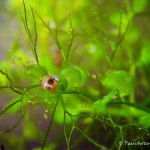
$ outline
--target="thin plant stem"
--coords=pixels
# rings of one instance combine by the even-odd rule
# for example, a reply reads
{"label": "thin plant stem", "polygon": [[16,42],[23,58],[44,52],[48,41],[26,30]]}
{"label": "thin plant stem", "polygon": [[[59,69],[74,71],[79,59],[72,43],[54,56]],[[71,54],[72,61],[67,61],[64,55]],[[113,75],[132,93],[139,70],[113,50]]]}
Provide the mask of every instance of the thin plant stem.
{"label": "thin plant stem", "polygon": [[45,145],[49,134],[51,129],[54,118],[54,117],[56,110],[60,97],[59,95],[56,102],[56,103],[54,107],[54,109],[50,120],[49,123],[45,136],[42,143],[41,150],[44,150]]}
{"label": "thin plant stem", "polygon": [[33,45],[33,50],[37,64],[39,64],[39,61],[36,48],[37,46],[37,38],[38,36],[37,31],[37,27],[35,17],[33,8],[30,6],[33,19],[34,29],[34,35],[35,33],[34,37],[35,35]]}
{"label": "thin plant stem", "polygon": [[79,94],[94,100],[98,100],[99,98],[92,95],[86,92],[81,90],[82,89],[76,88],[76,90],[70,91],[66,91],[61,94]]}
{"label": "thin plant stem", "polygon": [[22,95],[22,93],[18,91],[11,86],[9,87],[16,93]]}
{"label": "thin plant stem", "polygon": [[123,134],[122,130],[123,130],[121,126],[119,126],[120,134],[122,142],[123,140],[124,142]]}
{"label": "thin plant stem", "polygon": [[[45,24],[45,22],[42,18],[37,12],[38,11],[34,10],[36,14],[43,24],[48,30],[51,35],[51,36],[54,41],[55,43],[56,41],[56,44],[61,53],[61,54],[65,62],[66,60],[66,59],[61,47],[59,42],[58,37],[57,25],[56,24],[56,29],[54,30],[55,32],[55,36],[53,35],[52,30],[47,24],[46,22]],[[56,19],[55,20],[56,22]]]}
{"label": "thin plant stem", "polygon": [[5,112],[18,103],[22,101],[21,100],[22,99],[17,100],[14,102],[10,104],[6,107],[0,112],[0,116],[4,114]]}
{"label": "thin plant stem", "polygon": [[6,77],[11,84],[15,84],[13,82],[9,76],[7,72],[7,71],[6,69],[4,73],[4,71],[0,69],[0,73]]}
{"label": "thin plant stem", "polygon": [[73,29],[72,24],[71,15],[69,10],[67,10],[67,12],[69,23],[69,39],[68,46],[67,50],[66,61],[68,61],[69,56],[73,42]]}
{"label": "thin plant stem", "polygon": [[125,31],[119,39],[116,44],[112,54],[111,56],[111,60],[110,58],[111,62],[113,62],[114,56],[116,52],[119,45],[120,45],[124,38],[128,30],[129,26],[129,21],[128,23]]}
{"label": "thin plant stem", "polygon": [[74,128],[84,137],[90,142],[92,143],[97,147],[101,149],[102,149],[108,150],[109,149],[99,144],[92,139],[83,132],[81,131],[83,130],[81,130],[77,127]]}
{"label": "thin plant stem", "polygon": [[63,100],[61,96],[61,103],[63,107],[64,113],[63,127],[64,133],[65,138],[67,146],[67,150],[70,150],[70,142],[67,136],[66,129],[66,108]]}
{"label": "thin plant stem", "polygon": [[112,119],[111,116],[108,111],[107,108],[105,110],[108,116],[113,127],[116,126],[116,125]]}
{"label": "thin plant stem", "polygon": [[[21,94],[21,98],[20,99],[15,101],[16,102],[13,102],[7,106],[0,112],[0,116],[4,114],[5,112],[18,103],[21,102],[21,113],[19,119],[16,123],[16,124],[5,130],[1,132],[0,133],[1,134],[2,134],[12,131],[14,128],[18,127],[24,118],[25,111],[24,108],[23,100],[25,95],[28,90],[38,87],[40,85],[34,85],[26,87],[18,87],[14,85],[14,86],[11,87],[20,88],[24,90],[24,92],[23,93],[19,93]],[[9,86],[1,86],[7,88],[12,88]]]}
{"label": "thin plant stem", "polygon": [[115,102],[117,101],[113,102],[112,101],[108,103],[111,104],[118,104],[127,105],[127,106],[135,108],[141,110],[145,112],[150,113],[150,110],[145,108],[145,107],[138,105],[138,104],[125,101],[119,101]]}
{"label": "thin plant stem", "polygon": [[25,115],[21,114],[19,119],[16,124],[5,130],[1,132],[0,133],[0,134],[4,134],[11,131],[20,125],[20,124],[24,118],[24,116]]}
{"label": "thin plant stem", "polygon": [[39,64],[39,60],[38,59],[36,47],[37,41],[37,34],[36,23],[34,13],[33,8],[30,6],[32,17],[33,17],[34,31],[35,36],[33,40],[33,37],[29,28],[27,15],[26,6],[24,0],[23,1],[24,15],[24,17],[21,15],[24,25],[26,31],[30,42],[33,54],[35,58],[37,64]]}
{"label": "thin plant stem", "polygon": [[22,95],[20,100],[16,101],[15,102],[11,104],[2,111],[2,114],[8,110],[10,108],[19,102],[21,102],[21,114],[19,114],[20,116],[18,120],[15,124],[15,125],[12,126],[5,130],[1,132],[0,133],[0,134],[4,134],[11,131],[20,125],[20,124],[24,118],[24,114],[25,112],[23,102],[24,94]]}

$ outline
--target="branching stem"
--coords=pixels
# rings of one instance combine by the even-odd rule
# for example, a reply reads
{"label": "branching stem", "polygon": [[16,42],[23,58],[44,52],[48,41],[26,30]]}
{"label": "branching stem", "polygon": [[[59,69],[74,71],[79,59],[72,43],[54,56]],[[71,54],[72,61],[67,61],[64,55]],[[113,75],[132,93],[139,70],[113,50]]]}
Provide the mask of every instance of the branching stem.
{"label": "branching stem", "polygon": [[49,134],[51,129],[52,124],[54,119],[54,117],[56,110],[60,97],[58,96],[57,100],[55,104],[53,112],[50,120],[49,123],[45,136],[43,141],[42,144],[41,150],[44,150],[45,145]]}

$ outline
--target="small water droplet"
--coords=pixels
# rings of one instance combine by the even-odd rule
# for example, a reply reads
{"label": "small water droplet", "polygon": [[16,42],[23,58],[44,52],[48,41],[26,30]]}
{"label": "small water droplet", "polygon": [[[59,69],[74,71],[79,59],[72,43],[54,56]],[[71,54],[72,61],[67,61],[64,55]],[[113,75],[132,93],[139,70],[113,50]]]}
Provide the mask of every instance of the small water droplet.
{"label": "small water droplet", "polygon": [[45,112],[46,114],[48,111],[48,109],[46,109]]}
{"label": "small water droplet", "polygon": [[44,115],[45,120],[49,119],[48,118],[48,116],[45,112]]}
{"label": "small water droplet", "polygon": [[72,144],[70,147],[73,148]]}
{"label": "small water droplet", "polygon": [[117,97],[115,94],[112,98],[112,99],[116,99]]}
{"label": "small water droplet", "polygon": [[103,100],[104,99],[108,96],[103,96]]}
{"label": "small water droplet", "polygon": [[93,79],[96,79],[96,75],[94,74],[91,75]]}
{"label": "small water droplet", "polygon": [[55,29],[56,28],[56,24],[54,20],[50,20],[50,26],[49,24],[50,28]]}

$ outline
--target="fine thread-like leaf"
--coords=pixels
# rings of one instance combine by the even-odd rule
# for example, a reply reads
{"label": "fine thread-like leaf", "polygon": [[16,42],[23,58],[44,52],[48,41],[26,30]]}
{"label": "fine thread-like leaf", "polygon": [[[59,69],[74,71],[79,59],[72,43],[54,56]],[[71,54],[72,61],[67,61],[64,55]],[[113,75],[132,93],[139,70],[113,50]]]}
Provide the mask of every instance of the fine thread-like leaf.
{"label": "fine thread-like leaf", "polygon": [[141,110],[145,112],[150,113],[150,110],[148,109],[147,109],[141,105],[134,103],[126,101],[114,101],[112,102],[112,101],[108,103],[110,104],[118,104],[127,105],[127,106],[135,108]]}
{"label": "fine thread-like leaf", "polygon": [[103,149],[108,150],[110,150],[104,146],[101,145],[96,142],[91,138],[88,136],[83,132],[82,131],[82,130],[77,127],[75,127],[76,130],[90,142],[93,143],[96,147],[100,147],[98,148],[105,150]]}
{"label": "fine thread-like leaf", "polygon": [[52,124],[54,119],[54,117],[56,110],[60,97],[58,97],[56,102],[54,108],[51,119],[50,119],[47,130],[45,134],[44,141],[43,139],[41,150],[44,150],[45,144],[46,142],[51,129]]}
{"label": "fine thread-like leaf", "polygon": [[21,114],[19,119],[16,123],[16,124],[5,130],[1,132],[0,133],[0,134],[4,134],[11,131],[20,125],[20,124],[24,118],[24,116],[25,115]]}
{"label": "fine thread-like leaf", "polygon": [[35,33],[34,37],[35,35],[34,40],[33,45],[34,43],[33,47],[33,51],[36,59],[37,64],[39,64],[39,60],[38,59],[36,47],[37,47],[37,36],[38,38],[37,31],[37,27],[35,17],[33,8],[30,6],[33,19],[34,31],[34,35]]}
{"label": "fine thread-like leaf", "polygon": [[0,73],[6,77],[12,85],[13,83],[13,81],[12,80],[9,76],[6,69],[5,68],[5,73],[4,71],[0,69]]}
{"label": "fine thread-like leaf", "polygon": [[[48,30],[51,35],[51,36],[54,41],[55,43],[56,41],[56,44],[61,53],[61,54],[65,62],[66,60],[66,58],[63,52],[58,39],[58,30],[57,32],[58,28],[57,30],[57,23],[56,25],[56,29],[54,30],[55,32],[55,36],[53,35],[52,30],[47,24],[46,22],[45,24],[45,22],[42,18],[37,12],[38,11],[34,10],[38,18],[40,19],[43,24]],[[55,17],[54,16],[54,18],[55,18]]]}
{"label": "fine thread-like leaf", "polygon": [[122,22],[123,12],[123,8],[121,9],[120,20],[118,33],[118,38],[120,38],[121,32]]}
{"label": "fine thread-like leaf", "polygon": [[[5,130],[0,132],[0,134],[3,134],[11,131],[15,128],[19,126],[19,125],[22,121],[24,118],[24,113],[25,113],[23,100],[25,95],[27,91],[33,88],[35,88],[39,86],[40,85],[33,85],[25,87],[17,86],[18,85],[13,85],[11,88],[14,88],[12,87],[22,89],[25,91],[23,93],[19,93],[21,94],[21,98],[18,100],[14,102],[13,102],[6,107],[0,112],[0,116],[4,114],[5,112],[18,103],[21,102],[21,114],[18,116],[20,116],[17,122],[12,126]],[[1,86],[4,88],[9,88],[11,87],[9,86]]]}
{"label": "fine thread-like leaf", "polygon": [[66,91],[61,94],[77,94],[82,95],[89,98],[94,100],[98,100],[99,98],[92,95],[86,92],[81,90],[82,89],[76,88],[76,90],[72,91]]}
{"label": "fine thread-like leaf", "polygon": [[29,28],[27,15],[26,6],[24,0],[23,1],[24,15],[24,17],[21,15],[24,25],[26,31],[31,45],[31,50],[32,48],[33,55],[35,58],[37,64],[39,64],[39,60],[38,59],[36,47],[37,43],[37,35],[36,22],[34,12],[32,7],[30,5],[31,12],[33,19],[34,28],[34,32],[35,36],[34,34],[34,40],[33,37]]}
{"label": "fine thread-like leaf", "polygon": [[69,56],[73,42],[73,32],[72,21],[70,12],[67,8],[67,12],[69,23],[69,39],[68,46],[67,50],[66,61],[68,61]]}
{"label": "fine thread-like leaf", "polygon": [[[64,133],[67,145],[67,150],[70,150],[70,145],[69,147],[70,144],[71,136],[75,128],[81,135],[83,135],[86,139],[90,140],[88,141],[92,143],[97,147],[98,147],[102,149],[108,150],[108,148],[105,148],[107,147],[101,145],[96,142],[91,138],[83,132],[77,127],[74,125],[73,115],[69,112],[67,110],[65,106],[65,104],[62,98],[61,101],[64,111]],[[65,122],[66,114],[68,114],[68,115],[71,119],[73,124],[72,128],[70,132],[69,138],[68,139],[66,133]]]}
{"label": "fine thread-like leaf", "polygon": [[[118,47],[120,45],[124,38],[128,30],[129,27],[129,21],[127,25],[125,32],[122,34],[122,36],[121,35],[117,42],[116,42],[112,55],[111,55],[111,59],[110,60],[111,60],[111,62],[113,62],[114,56],[116,52]],[[120,25],[120,27],[119,27],[119,34],[118,35],[120,35],[120,31],[121,31],[121,25]],[[122,18],[122,15],[121,15],[121,18]],[[120,22],[120,24],[123,24]],[[122,13],[121,13],[122,14]]]}
{"label": "fine thread-like leaf", "polygon": [[18,115],[20,116],[17,122],[13,125],[7,129],[1,132],[0,133],[0,134],[4,134],[11,131],[20,125],[20,124],[24,118],[24,113],[25,113],[23,101],[25,93],[24,91],[24,95],[23,93],[20,99],[21,100],[16,101],[5,108],[2,112],[2,114],[8,110],[10,108],[19,102],[21,102],[21,114]]}
{"label": "fine thread-like leaf", "polygon": [[64,134],[67,146],[67,150],[70,150],[70,140],[67,136],[66,129],[66,113],[67,115],[66,111],[67,111],[63,100],[61,96],[61,103],[64,111],[64,115],[63,126]]}
{"label": "fine thread-like leaf", "polygon": [[18,100],[10,104],[6,107],[0,112],[0,115],[2,115],[13,106],[18,103],[21,102],[21,99]]}
{"label": "fine thread-like leaf", "polygon": [[18,91],[11,86],[9,87],[16,93],[22,95],[22,93]]}
{"label": "fine thread-like leaf", "polygon": [[[119,144],[119,140],[125,141],[126,131],[130,131],[126,128],[131,126],[134,128],[135,125],[137,128],[140,123],[129,123],[135,118],[131,118],[136,115],[134,114],[129,115],[125,113],[132,108],[138,109],[136,112],[140,112],[136,117],[136,121],[140,115],[144,115],[142,116],[145,117],[145,112],[150,113],[148,109],[140,104],[132,103],[125,100],[123,101],[118,100],[119,98],[117,97],[117,101],[115,101],[113,96],[118,93],[115,90],[110,92],[107,96],[103,97],[104,107],[106,111],[105,115],[93,114],[93,110],[89,112],[81,112],[81,114],[78,113],[74,115],[72,109],[68,107],[68,104],[75,100],[74,96],[79,98],[81,101],[84,95],[84,104],[88,104],[92,101],[98,101],[100,97],[94,96],[86,91],[86,87],[84,91],[79,88],[81,86],[74,86],[76,82],[75,80],[71,79],[71,84],[73,87],[70,91],[65,88],[65,90],[56,91],[56,99],[54,102],[55,104],[53,109],[52,116],[47,129],[42,145],[42,149],[47,149],[47,147],[53,143],[46,145],[47,140],[50,132],[52,128],[52,124],[55,118],[54,118],[59,101],[61,101],[61,105],[63,109],[63,131],[68,150],[72,149],[71,144],[72,143],[71,139],[75,130],[80,134],[86,139],[93,144],[99,149],[108,149],[102,144],[103,140],[99,141],[95,140],[88,135],[89,134],[79,127],[77,126],[86,122],[88,127],[91,131],[95,125],[96,119],[99,123],[100,129],[101,132],[102,127],[109,127],[108,131],[104,141],[108,142],[107,141],[109,137],[113,138],[113,142],[111,146],[112,149],[120,149],[123,147]],[[16,124],[11,127],[3,132],[4,133],[11,131],[19,125],[22,120],[24,116],[24,108],[23,97],[28,96],[28,92],[34,95],[37,95],[30,89],[35,88],[35,92],[39,93],[37,92],[43,87],[37,88],[37,87],[41,86],[40,84],[28,86],[19,86],[11,79],[6,71],[0,70],[1,74],[6,76],[6,78],[9,82],[9,85],[0,86],[0,89],[6,89],[4,88],[10,89],[14,92],[21,95],[22,99],[21,100],[21,104],[22,108],[21,109],[22,113],[19,119]],[[44,21],[40,16],[39,18],[47,28],[51,34],[53,39],[58,47],[66,63],[69,59],[72,51],[72,46],[74,37],[73,37],[75,33],[73,32],[72,21],[71,16],[68,10],[69,26],[69,38],[66,45],[66,51],[65,56],[62,50],[58,38],[58,34],[60,30],[57,29],[57,25],[55,29],[51,29]],[[37,41],[37,31],[35,11],[30,5],[31,14],[33,21],[34,34],[31,32],[27,16],[27,12],[25,4],[25,0],[23,0],[24,10],[24,17],[22,16],[22,20],[24,24],[31,46],[33,55],[37,63],[36,66],[39,62],[38,57],[36,49]],[[119,31],[117,41],[114,48],[112,54],[110,59],[109,57],[109,63],[112,64],[116,53],[128,30],[129,24],[125,26],[126,30],[122,35],[121,30],[123,22],[123,8],[120,17]],[[121,107],[109,107],[111,113],[110,114],[106,107],[106,104],[115,106],[119,104],[119,106],[125,105],[128,107],[122,107],[123,113],[123,118],[119,116],[118,111]],[[12,107],[19,102],[19,100],[12,103],[3,109],[0,113],[0,115],[4,115],[6,111]],[[149,118],[145,118],[142,120],[143,127],[149,127]],[[67,123],[68,115],[72,124],[71,129],[68,133],[67,127]],[[125,92],[125,86],[128,92],[129,86],[125,83],[123,87],[120,81],[115,83],[122,86],[120,86]],[[100,40],[97,36],[93,36],[93,32],[87,34],[94,40]],[[45,99],[43,97],[44,93],[41,89],[42,92],[38,94],[42,96],[40,100],[41,102]],[[76,119],[80,119],[80,117],[86,117],[80,122],[74,120]],[[69,98],[65,97],[67,101],[64,101],[63,97],[66,93]],[[103,89],[101,87],[97,90],[102,90],[101,94],[103,93]],[[86,119],[93,120],[87,123]],[[128,121],[123,124],[125,120],[124,121],[124,117]],[[114,84],[111,89],[115,89]],[[120,131],[116,135],[116,130]],[[142,139],[144,137],[142,134],[142,137],[137,137]],[[49,102],[52,99],[47,98]],[[93,25],[88,22],[89,26]],[[61,32],[66,34],[66,32],[62,31]],[[69,77],[75,75],[70,75],[69,72]],[[49,91],[48,94],[52,94]],[[30,114],[26,114],[27,117]],[[97,138],[97,139],[101,139],[101,137]],[[57,146],[57,143],[53,144]],[[45,104],[48,105],[47,101]],[[29,129],[28,125],[26,128]],[[90,83],[86,85],[91,85]],[[33,98],[31,96],[31,101]],[[131,98],[129,96],[129,101]],[[90,99],[91,101],[87,101]],[[101,106],[102,109],[102,105],[98,105]],[[113,116],[115,119],[113,120]],[[100,136],[104,134],[100,134]],[[113,135],[112,137],[109,135]],[[113,81],[113,79],[110,80]]]}

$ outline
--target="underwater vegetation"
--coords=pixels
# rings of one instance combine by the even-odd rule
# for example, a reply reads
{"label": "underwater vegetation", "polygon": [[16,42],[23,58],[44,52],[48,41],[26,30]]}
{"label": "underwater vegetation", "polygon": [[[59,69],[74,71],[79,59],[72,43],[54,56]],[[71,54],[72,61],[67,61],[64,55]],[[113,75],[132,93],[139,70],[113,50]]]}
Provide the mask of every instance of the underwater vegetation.
{"label": "underwater vegetation", "polygon": [[64,1],[60,0],[53,1],[43,0],[34,1],[26,0],[7,1],[2,0],[0,8],[0,150],[79,150],[115,150],[138,149],[142,150],[150,148],[150,61],[150,2],[147,0],[127,0],[121,1],[105,0],[83,0],[79,1],[69,0]]}

